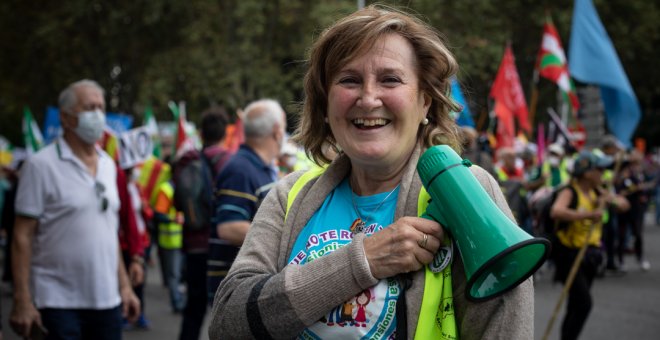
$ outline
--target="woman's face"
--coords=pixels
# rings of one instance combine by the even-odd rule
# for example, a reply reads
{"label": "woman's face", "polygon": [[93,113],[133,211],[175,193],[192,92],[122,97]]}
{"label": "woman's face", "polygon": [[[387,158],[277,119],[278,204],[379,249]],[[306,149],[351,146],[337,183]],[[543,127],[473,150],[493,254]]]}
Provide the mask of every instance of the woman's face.
{"label": "woman's face", "polygon": [[341,67],[331,80],[328,97],[328,120],[335,139],[343,151],[350,157],[354,164],[373,165],[390,165],[407,160],[417,141],[416,137],[420,123],[425,118],[432,100],[419,90],[419,80],[417,74],[417,61],[412,47],[409,42],[398,34],[389,34],[379,39],[370,50]]}

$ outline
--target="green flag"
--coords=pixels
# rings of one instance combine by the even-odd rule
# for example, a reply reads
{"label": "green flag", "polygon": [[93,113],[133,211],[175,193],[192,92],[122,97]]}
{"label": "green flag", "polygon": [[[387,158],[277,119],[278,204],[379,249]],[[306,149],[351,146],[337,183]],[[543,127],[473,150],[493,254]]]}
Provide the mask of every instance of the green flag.
{"label": "green flag", "polygon": [[38,151],[44,144],[43,137],[37,123],[36,123],[28,106],[24,106],[24,114],[22,124],[22,130],[25,147],[28,154],[28,156]]}
{"label": "green flag", "polygon": [[162,150],[158,128],[158,126],[155,117],[154,117],[152,108],[149,104],[145,110],[143,122],[143,126],[147,127],[148,130],[153,142],[154,146],[153,151],[153,155],[158,158],[160,158]]}

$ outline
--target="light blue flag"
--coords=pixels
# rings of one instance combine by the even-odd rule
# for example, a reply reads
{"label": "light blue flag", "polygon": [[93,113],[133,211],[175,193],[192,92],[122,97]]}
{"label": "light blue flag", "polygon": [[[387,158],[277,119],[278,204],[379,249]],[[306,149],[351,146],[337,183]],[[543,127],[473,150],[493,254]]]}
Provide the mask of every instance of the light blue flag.
{"label": "light blue flag", "polygon": [[459,83],[455,77],[451,79],[451,96],[453,100],[462,106],[463,110],[453,114],[457,115],[456,121],[459,126],[466,126],[475,127],[471,112],[467,104],[462,92]]}
{"label": "light blue flag", "polygon": [[631,144],[631,139],[641,117],[641,112],[638,101],[612,43],[603,25],[591,0],[576,0],[572,21],[573,25],[570,38],[569,51],[569,69],[572,76],[582,82],[596,84],[601,87],[601,95],[605,108],[608,126],[609,130],[623,143],[629,148]]}
{"label": "light blue flag", "polygon": [[106,125],[110,127],[114,132],[119,133],[123,133],[128,131],[131,129],[133,121],[133,117],[126,114],[116,113],[112,113],[108,112],[106,115]]}
{"label": "light blue flag", "polygon": [[46,112],[43,131],[44,131],[44,140],[46,144],[50,144],[54,140],[61,134],[61,127],[59,117],[59,109],[52,106],[48,106]]}

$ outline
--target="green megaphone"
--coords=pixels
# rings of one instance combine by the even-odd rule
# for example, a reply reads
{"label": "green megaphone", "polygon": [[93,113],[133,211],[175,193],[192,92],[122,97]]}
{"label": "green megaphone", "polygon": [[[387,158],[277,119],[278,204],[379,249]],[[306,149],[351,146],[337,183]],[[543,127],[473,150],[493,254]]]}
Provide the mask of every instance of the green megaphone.
{"label": "green megaphone", "polygon": [[454,239],[463,261],[467,279],[466,296],[470,301],[482,301],[498,296],[517,286],[531,275],[542,265],[550,251],[550,242],[543,238],[534,238],[520,228],[499,209],[468,168],[471,164],[468,160],[464,160],[452,149],[444,144],[429,148],[420,158],[417,169],[423,184],[431,198],[424,217],[435,220],[444,226]]}

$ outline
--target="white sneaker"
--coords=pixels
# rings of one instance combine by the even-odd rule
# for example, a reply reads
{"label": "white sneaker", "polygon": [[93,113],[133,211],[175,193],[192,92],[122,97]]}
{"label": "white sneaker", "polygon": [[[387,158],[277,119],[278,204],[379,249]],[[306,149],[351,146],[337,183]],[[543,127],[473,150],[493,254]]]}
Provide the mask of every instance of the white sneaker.
{"label": "white sneaker", "polygon": [[651,267],[649,261],[645,260],[641,260],[643,261],[640,261],[640,267],[642,270],[643,271],[648,271],[650,268]]}

